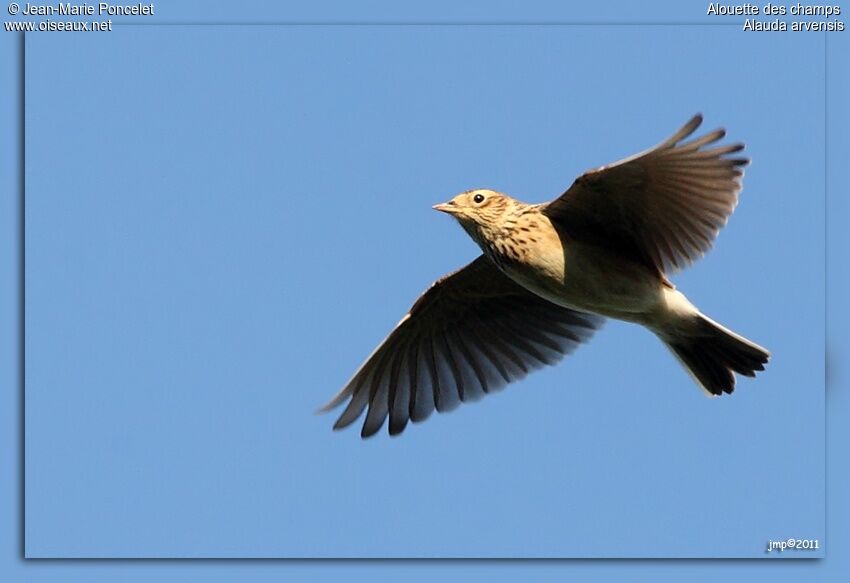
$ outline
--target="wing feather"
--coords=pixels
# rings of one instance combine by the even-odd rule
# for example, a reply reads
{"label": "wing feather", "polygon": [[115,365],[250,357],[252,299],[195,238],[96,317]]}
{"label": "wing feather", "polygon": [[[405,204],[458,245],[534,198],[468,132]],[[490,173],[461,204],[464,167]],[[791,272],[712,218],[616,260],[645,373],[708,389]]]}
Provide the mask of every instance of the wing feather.
{"label": "wing feather", "polygon": [[604,245],[660,273],[677,270],[688,266],[710,249],[717,235],[737,205],[746,157],[725,157],[743,150],[745,145],[738,143],[705,148],[726,137],[726,130],[719,129],[683,143],[702,123],[702,116],[696,115],[672,136],[655,147],[621,161],[585,173],[561,196],[542,208],[543,212],[570,236],[600,245]]}
{"label": "wing feather", "polygon": [[433,411],[448,412],[463,402],[472,401],[523,377],[532,370],[555,363],[589,337],[603,320],[598,316],[576,312],[553,304],[526,290],[502,273],[486,257],[482,256],[462,269],[439,280],[416,301],[410,311],[372,354],[343,388],[322,410],[328,410],[349,401],[333,428],[339,429],[350,425],[367,410],[360,436],[368,437],[376,433],[389,417],[388,431],[392,436],[403,432],[409,421],[416,423],[425,420]]}

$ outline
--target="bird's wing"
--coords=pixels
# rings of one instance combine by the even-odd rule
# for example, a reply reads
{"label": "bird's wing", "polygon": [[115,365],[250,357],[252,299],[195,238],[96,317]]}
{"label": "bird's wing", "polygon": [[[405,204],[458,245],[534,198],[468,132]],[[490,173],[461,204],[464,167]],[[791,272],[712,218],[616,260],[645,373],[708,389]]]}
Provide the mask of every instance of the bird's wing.
{"label": "bird's wing", "polygon": [[683,143],[703,121],[699,113],[668,139],[653,148],[613,164],[589,171],[579,177],[565,193],[542,208],[542,212],[571,236],[607,246],[660,272],[674,271],[688,266],[706,252],[736,206],[741,185],[742,167],[749,162],[746,158],[728,156],[744,150],[743,144],[706,147],[725,137],[725,131],[720,129]]}
{"label": "bird's wing", "polygon": [[389,415],[389,434],[394,435],[403,431],[409,420],[416,422],[426,419],[435,409],[441,412],[452,410],[461,402],[475,400],[546,364],[554,364],[592,334],[602,321],[601,317],[559,307],[528,291],[502,273],[483,255],[465,267],[438,280],[416,302],[396,327],[368,358],[342,390],[323,407],[322,411],[330,410],[350,398],[347,406],[335,424],[335,430],[350,425],[369,407],[360,435],[367,437],[377,432]]}

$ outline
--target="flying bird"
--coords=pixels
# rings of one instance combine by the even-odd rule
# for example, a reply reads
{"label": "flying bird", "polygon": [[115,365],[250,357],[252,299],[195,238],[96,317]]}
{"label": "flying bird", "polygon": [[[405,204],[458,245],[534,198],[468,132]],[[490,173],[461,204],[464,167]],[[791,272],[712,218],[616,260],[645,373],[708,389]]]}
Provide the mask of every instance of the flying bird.
{"label": "flying bird", "polygon": [[349,401],[333,429],[348,427],[368,409],[360,436],[375,435],[389,416],[388,433],[399,435],[410,422],[424,421],[433,411],[448,412],[463,402],[476,400],[544,365],[553,365],[589,338],[607,317],[639,324],[649,329],[665,344],[702,389],[711,396],[734,392],[736,374],[752,377],[766,365],[770,352],[703,315],[669,280],[667,275],[690,265],[708,251],[737,204],[746,158],[734,156],[745,148],[742,144],[716,145],[726,134],[721,128],[686,142],[703,121],[698,113],[672,136],[649,150],[582,174],[561,196],[548,203],[526,204],[493,189],[468,190],[433,208],[453,216],[483,252],[475,261],[433,283],[338,393],[320,410],[327,411]]}

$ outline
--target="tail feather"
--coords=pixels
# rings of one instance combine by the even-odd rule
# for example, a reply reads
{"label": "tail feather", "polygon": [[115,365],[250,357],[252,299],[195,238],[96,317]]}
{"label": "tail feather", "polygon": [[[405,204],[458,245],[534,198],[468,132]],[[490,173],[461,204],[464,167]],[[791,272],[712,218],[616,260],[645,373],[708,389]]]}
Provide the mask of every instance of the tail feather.
{"label": "tail feather", "polygon": [[696,325],[688,329],[687,333],[663,337],[664,341],[673,353],[702,388],[711,395],[719,395],[733,392],[735,387],[735,373],[753,378],[757,371],[763,371],[771,355],[767,350],[725,328],[719,324],[700,314],[697,318]]}

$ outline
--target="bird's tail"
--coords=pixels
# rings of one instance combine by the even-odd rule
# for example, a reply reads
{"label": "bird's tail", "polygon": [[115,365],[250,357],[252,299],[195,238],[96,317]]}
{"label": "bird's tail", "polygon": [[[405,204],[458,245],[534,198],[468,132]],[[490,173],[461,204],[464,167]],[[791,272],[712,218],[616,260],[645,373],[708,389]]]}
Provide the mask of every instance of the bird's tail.
{"label": "bird's tail", "polygon": [[712,395],[734,392],[735,378],[733,372],[753,378],[757,371],[762,371],[771,355],[767,350],[718,324],[702,314],[698,313],[689,326],[678,329],[675,334],[660,334],[661,338],[690,374],[705,391]]}

